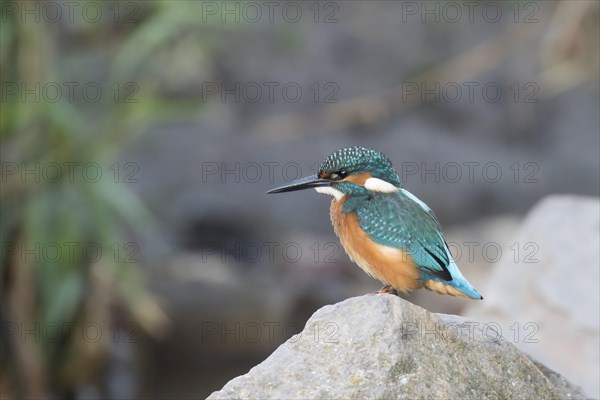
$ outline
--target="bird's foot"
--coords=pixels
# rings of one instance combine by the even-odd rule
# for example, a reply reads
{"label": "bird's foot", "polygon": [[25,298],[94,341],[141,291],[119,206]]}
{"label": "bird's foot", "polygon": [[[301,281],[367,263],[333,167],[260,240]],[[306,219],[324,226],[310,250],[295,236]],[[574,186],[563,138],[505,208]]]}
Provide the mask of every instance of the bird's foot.
{"label": "bird's foot", "polygon": [[386,285],[380,289],[376,292],[374,293],[379,294],[387,294],[398,295],[398,293],[396,289],[389,285]]}

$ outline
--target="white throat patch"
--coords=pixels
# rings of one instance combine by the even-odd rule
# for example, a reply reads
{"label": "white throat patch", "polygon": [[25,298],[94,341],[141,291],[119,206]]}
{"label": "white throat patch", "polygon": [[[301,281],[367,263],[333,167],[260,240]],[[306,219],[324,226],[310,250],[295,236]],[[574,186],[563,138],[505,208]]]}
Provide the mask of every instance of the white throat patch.
{"label": "white throat patch", "polygon": [[366,180],[364,186],[367,189],[374,192],[386,193],[390,193],[398,191],[400,189],[395,186],[381,179],[371,177]]}
{"label": "white throat patch", "polygon": [[345,195],[344,193],[334,188],[328,186],[325,186],[321,187],[315,187],[315,190],[320,193],[330,195],[334,197],[338,201],[342,199]]}

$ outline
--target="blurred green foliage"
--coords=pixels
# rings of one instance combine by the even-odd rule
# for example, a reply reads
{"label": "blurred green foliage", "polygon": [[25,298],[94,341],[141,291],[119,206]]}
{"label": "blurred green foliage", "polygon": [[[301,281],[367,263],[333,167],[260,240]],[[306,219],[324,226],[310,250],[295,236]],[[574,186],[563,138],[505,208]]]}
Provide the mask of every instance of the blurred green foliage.
{"label": "blurred green foliage", "polygon": [[[27,326],[93,322],[108,328],[115,308],[128,310],[132,319],[150,334],[158,333],[166,323],[166,316],[145,288],[141,265],[126,258],[133,246],[136,258],[160,233],[160,228],[139,197],[123,177],[125,171],[117,160],[130,143],[141,140],[149,127],[162,122],[197,118],[202,104],[197,91],[188,94],[189,82],[197,82],[212,74],[209,53],[219,45],[218,32],[197,20],[199,2],[181,2],[177,8],[170,8],[167,2],[127,2],[128,8],[114,9],[118,2],[94,3],[101,6],[104,17],[93,24],[75,15],[74,22],[63,19],[52,22],[15,12],[25,3],[2,0],[3,14],[0,34],[2,99],[0,125],[3,164],[1,200],[2,272],[2,322]],[[18,334],[4,337],[7,347],[2,356],[2,391],[17,397],[75,393],[83,383],[94,382],[110,338],[106,331],[98,343],[55,341],[41,335],[40,340],[21,340]],[[100,101],[93,101],[78,89],[90,82],[103,90]],[[101,258],[87,257],[83,249],[89,242],[102,251]],[[99,165],[102,178],[95,180],[96,171],[81,171],[82,165]],[[57,84],[63,91],[57,100],[48,94]],[[55,244],[63,252],[56,262],[50,250]],[[76,82],[73,98],[64,82]],[[25,5],[35,10],[42,2]],[[57,179],[55,166],[61,173]],[[69,165],[75,166],[70,175]]]}

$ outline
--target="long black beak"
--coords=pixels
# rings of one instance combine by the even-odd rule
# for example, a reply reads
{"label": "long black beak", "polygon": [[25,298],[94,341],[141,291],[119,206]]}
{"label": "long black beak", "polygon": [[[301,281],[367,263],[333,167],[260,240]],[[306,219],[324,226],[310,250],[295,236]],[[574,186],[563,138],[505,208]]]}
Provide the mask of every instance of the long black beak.
{"label": "long black beak", "polygon": [[276,188],[269,190],[266,194],[288,192],[295,191],[317,187],[327,186],[331,185],[332,181],[325,179],[321,179],[314,175],[296,179],[290,182],[286,185]]}

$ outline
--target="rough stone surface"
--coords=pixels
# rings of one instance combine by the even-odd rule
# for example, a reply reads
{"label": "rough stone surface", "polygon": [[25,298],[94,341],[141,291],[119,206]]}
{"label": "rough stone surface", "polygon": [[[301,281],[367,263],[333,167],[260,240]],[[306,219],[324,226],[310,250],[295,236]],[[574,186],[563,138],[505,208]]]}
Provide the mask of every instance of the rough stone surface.
{"label": "rough stone surface", "polygon": [[469,319],[484,322],[495,322],[506,337],[522,350],[583,388],[588,393],[597,399],[600,394],[599,381],[600,367],[600,200],[596,198],[569,196],[552,196],[543,200],[532,209],[517,232],[509,249],[510,257],[504,257],[491,274],[487,285],[481,288],[486,301],[471,304],[465,315]]}
{"label": "rough stone surface", "polygon": [[245,375],[233,379],[220,391],[213,393],[208,399],[316,399],[349,398],[387,399],[500,399],[568,399],[587,398],[581,391],[545,368],[540,368],[522,352],[492,329],[454,316],[430,313],[424,309],[392,295],[366,295],[321,308],[309,320],[301,333],[291,338],[262,363],[253,368]]}

